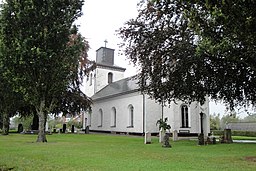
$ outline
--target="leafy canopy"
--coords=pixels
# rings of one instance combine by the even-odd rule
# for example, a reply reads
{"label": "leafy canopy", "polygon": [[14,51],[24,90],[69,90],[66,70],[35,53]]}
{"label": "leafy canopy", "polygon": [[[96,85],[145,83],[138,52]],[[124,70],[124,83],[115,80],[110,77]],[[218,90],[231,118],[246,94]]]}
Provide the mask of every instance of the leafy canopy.
{"label": "leafy canopy", "polygon": [[38,108],[41,100],[46,100],[46,105],[49,109],[54,107],[53,103],[55,103],[61,96],[79,89],[80,82],[79,73],[82,72],[87,56],[88,44],[81,35],[77,33],[77,28],[71,29],[73,22],[82,14],[81,11],[83,0],[52,0],[46,1],[26,0],[22,1],[8,0],[2,5],[1,18],[1,33],[3,58],[1,59],[6,69],[5,73],[15,86],[15,90],[24,93],[26,100]]}
{"label": "leafy canopy", "polygon": [[204,103],[206,95],[216,100],[223,100],[231,109],[240,105],[255,105],[256,101],[256,75],[255,71],[256,61],[256,36],[255,31],[256,20],[255,1],[251,0],[247,1],[241,0],[204,1],[198,0],[145,0],[138,3],[139,11],[137,18],[127,21],[125,25],[118,30],[119,35],[125,42],[120,46],[124,48],[124,52],[131,61],[141,67],[141,72],[138,76],[140,86],[142,91],[147,93],[153,98],[159,101],[166,101],[170,102],[177,99],[189,102],[196,101]]}
{"label": "leafy canopy", "polygon": [[[21,0],[7,0],[1,5],[0,26],[0,41],[1,55],[0,64],[5,67],[4,75],[8,78],[15,91],[22,93],[26,102],[34,107],[39,117],[39,134],[44,135],[44,124],[47,114],[62,111],[76,111],[89,108],[90,104],[89,100],[81,91],[79,87],[85,70],[87,58],[88,42],[77,32],[77,28],[73,26],[74,21],[82,15],[82,11],[83,0]],[[39,141],[47,140],[42,136]]]}

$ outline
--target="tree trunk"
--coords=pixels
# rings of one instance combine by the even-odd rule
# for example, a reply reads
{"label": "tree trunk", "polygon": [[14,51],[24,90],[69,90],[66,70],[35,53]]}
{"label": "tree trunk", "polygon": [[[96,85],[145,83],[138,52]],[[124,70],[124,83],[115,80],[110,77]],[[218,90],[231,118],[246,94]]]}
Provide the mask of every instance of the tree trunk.
{"label": "tree trunk", "polygon": [[45,102],[43,99],[40,104],[40,106],[38,110],[37,109],[37,113],[39,120],[39,130],[38,135],[37,142],[47,142],[45,131],[45,113],[43,112],[45,107]]}
{"label": "tree trunk", "polygon": [[3,113],[3,125],[2,134],[4,135],[8,135],[9,133],[9,129],[10,119],[8,114],[7,113]]}

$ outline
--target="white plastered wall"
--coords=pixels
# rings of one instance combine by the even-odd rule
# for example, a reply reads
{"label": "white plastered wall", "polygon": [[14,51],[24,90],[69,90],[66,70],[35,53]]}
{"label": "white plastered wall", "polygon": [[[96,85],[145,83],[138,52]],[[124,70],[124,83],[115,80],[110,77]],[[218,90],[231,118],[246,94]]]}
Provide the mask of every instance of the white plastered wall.
{"label": "white plastered wall", "polygon": [[115,70],[110,68],[106,69],[108,68],[102,68],[98,67],[100,68],[96,68],[96,76],[95,81],[96,81],[94,93],[95,93],[103,88],[107,85],[108,85],[108,74],[110,71],[113,75],[113,82],[117,81],[124,78],[124,72],[119,70]]}

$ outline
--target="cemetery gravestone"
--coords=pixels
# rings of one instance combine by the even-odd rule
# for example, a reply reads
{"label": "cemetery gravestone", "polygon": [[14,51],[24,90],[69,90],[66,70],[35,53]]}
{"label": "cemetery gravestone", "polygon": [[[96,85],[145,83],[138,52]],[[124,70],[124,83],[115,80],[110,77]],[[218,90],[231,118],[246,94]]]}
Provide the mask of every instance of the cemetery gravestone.
{"label": "cemetery gravestone", "polygon": [[162,127],[159,132],[159,142],[162,143],[163,142],[164,134],[165,136],[165,131]]}
{"label": "cemetery gravestone", "polygon": [[89,134],[89,126],[86,126],[85,130],[85,134]]}
{"label": "cemetery gravestone", "polygon": [[150,132],[146,132],[145,135],[144,139],[145,137],[144,142],[146,144],[151,144],[151,133]]}
{"label": "cemetery gravestone", "polygon": [[71,132],[74,133],[74,125],[72,125],[71,128]]}
{"label": "cemetery gravestone", "polygon": [[171,146],[169,141],[170,133],[165,133],[163,140],[163,144],[162,147],[169,148],[171,148]]}
{"label": "cemetery gravestone", "polygon": [[233,142],[231,134],[231,129],[224,129],[224,133],[222,143],[232,143]]}
{"label": "cemetery gravestone", "polygon": [[63,124],[62,134],[63,133],[67,132],[66,131],[66,124]]}
{"label": "cemetery gravestone", "polygon": [[18,126],[18,133],[24,132],[23,131],[23,126],[24,125],[20,124]]}
{"label": "cemetery gravestone", "polygon": [[173,132],[173,141],[177,141],[178,139],[178,132],[179,131],[175,130]]}
{"label": "cemetery gravestone", "polygon": [[198,145],[204,145],[205,144],[204,141],[204,134],[202,133],[198,135]]}

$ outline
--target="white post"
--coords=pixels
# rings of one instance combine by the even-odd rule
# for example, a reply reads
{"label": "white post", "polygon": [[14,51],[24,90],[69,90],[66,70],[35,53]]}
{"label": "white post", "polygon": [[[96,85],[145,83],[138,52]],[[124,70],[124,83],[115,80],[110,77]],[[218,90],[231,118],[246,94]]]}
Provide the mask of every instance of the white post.
{"label": "white post", "polygon": [[159,142],[162,143],[163,142],[164,134],[165,136],[165,131],[161,128],[159,132]]}

